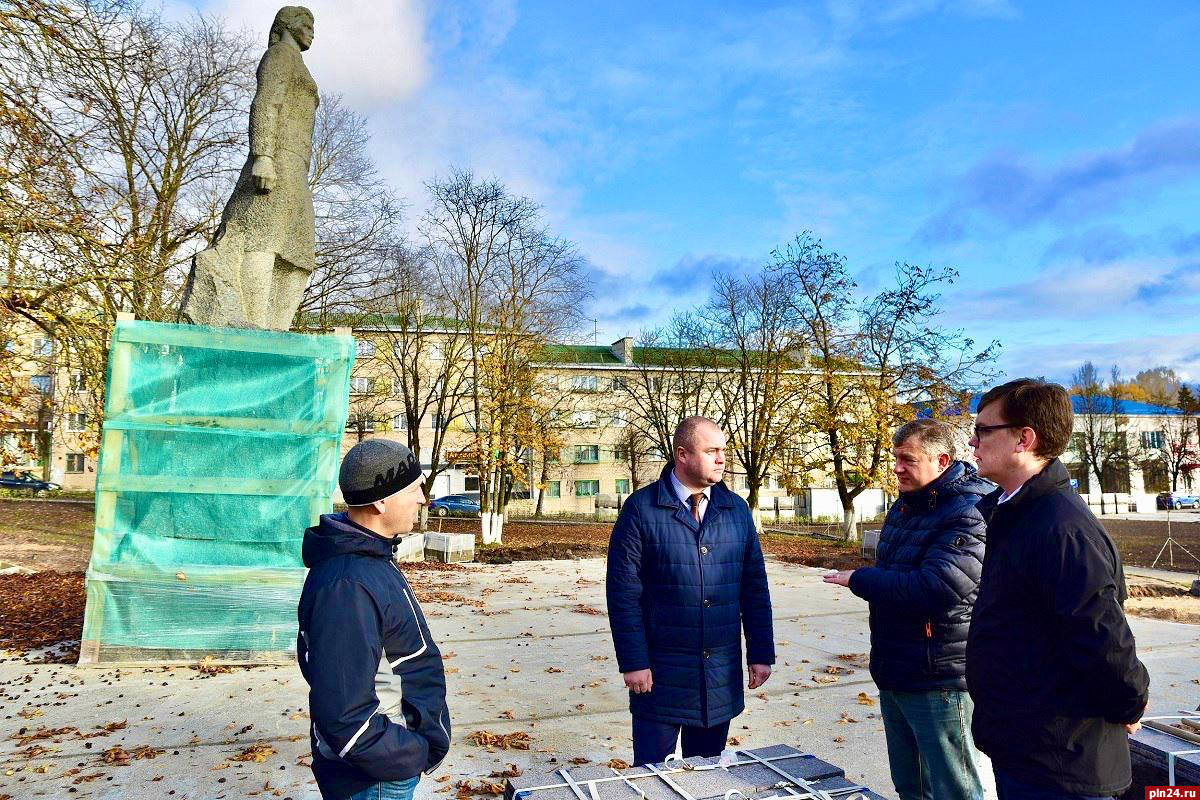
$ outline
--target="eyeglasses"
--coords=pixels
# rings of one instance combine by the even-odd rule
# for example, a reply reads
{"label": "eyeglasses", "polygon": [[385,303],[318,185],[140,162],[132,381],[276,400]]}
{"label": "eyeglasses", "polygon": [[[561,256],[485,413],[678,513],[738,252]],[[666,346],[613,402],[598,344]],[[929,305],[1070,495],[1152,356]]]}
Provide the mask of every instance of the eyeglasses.
{"label": "eyeglasses", "polygon": [[987,425],[975,425],[973,429],[975,439],[981,438],[982,434],[995,430],[1015,428],[1022,428],[1026,426],[1010,423]]}

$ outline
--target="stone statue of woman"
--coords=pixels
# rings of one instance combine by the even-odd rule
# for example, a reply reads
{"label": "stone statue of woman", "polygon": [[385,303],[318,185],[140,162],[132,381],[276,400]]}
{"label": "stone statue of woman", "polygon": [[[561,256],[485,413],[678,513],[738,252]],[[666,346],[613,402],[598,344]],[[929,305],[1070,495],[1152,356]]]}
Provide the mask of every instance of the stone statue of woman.
{"label": "stone statue of woman", "polygon": [[190,322],[203,325],[289,329],[315,264],[314,210],[308,181],[318,90],[300,55],[312,45],[314,19],[307,7],[291,6],[280,8],[271,27],[268,47],[257,69],[257,90],[250,109],[250,150],[211,246],[195,256],[186,287],[180,317]]}

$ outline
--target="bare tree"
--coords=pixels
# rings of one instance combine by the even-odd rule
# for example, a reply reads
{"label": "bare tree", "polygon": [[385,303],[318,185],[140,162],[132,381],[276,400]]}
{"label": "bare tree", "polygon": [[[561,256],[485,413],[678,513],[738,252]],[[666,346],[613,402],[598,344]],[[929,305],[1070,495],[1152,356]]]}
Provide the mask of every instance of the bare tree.
{"label": "bare tree", "polygon": [[797,322],[790,275],[764,270],[747,278],[717,275],[712,296],[704,310],[714,339],[712,352],[718,363],[719,375],[715,384],[725,412],[729,446],[746,476],[748,501],[756,526],[761,530],[762,522],[758,501],[760,489],[785,452],[795,447],[807,428],[806,411],[816,384],[807,368],[807,349]]}
{"label": "bare tree", "polygon": [[[426,252],[396,249],[371,298],[355,302],[355,306],[365,312],[360,323],[372,331],[378,374],[391,386],[389,396],[400,400],[402,407],[393,426],[405,432],[407,444],[413,452],[430,458],[423,489],[431,497],[437,479],[450,465],[446,460],[449,438],[456,427],[465,427],[469,434],[476,428],[470,405],[470,364],[464,323],[453,316],[453,307],[427,285],[431,267]],[[421,424],[426,418],[434,422],[427,431]],[[423,511],[422,526],[427,518]]]}
{"label": "bare tree", "polygon": [[652,445],[652,451],[667,459],[671,458],[673,432],[680,421],[689,416],[707,416],[723,427],[725,420],[725,410],[721,404],[724,397],[716,390],[719,366],[710,347],[712,338],[705,319],[697,312],[679,312],[664,327],[642,332],[640,354],[628,379],[627,390],[633,418],[631,422]]}
{"label": "bare tree", "polygon": [[[1179,492],[1181,479],[1185,489],[1190,490],[1192,483],[1192,475],[1200,464],[1200,442],[1197,442],[1191,419],[1182,415],[1163,417],[1162,426],[1155,437],[1143,435],[1144,445],[1140,449],[1140,456],[1163,471],[1159,474],[1166,476],[1171,492]],[[1143,469],[1147,466],[1144,462]]]}
{"label": "bare tree", "polygon": [[376,305],[389,306],[394,283],[388,280],[397,263],[410,258],[399,229],[404,207],[384,181],[368,151],[370,135],[367,119],[344,106],[340,95],[322,93],[314,130],[312,166],[309,180],[314,202],[316,245],[316,266],[297,311],[296,324],[323,329],[338,325],[353,325],[375,312]]}
{"label": "bare tree", "polygon": [[1075,442],[1088,470],[1096,476],[1101,493],[1129,492],[1129,450],[1126,430],[1129,420],[1123,413],[1124,395],[1118,368],[1113,366],[1107,384],[1093,363],[1089,361],[1081,365],[1071,378],[1071,391],[1075,400],[1077,425],[1082,421],[1082,429],[1076,436]]}
{"label": "bare tree", "polygon": [[775,251],[773,268],[793,281],[795,313],[813,356],[820,387],[806,407],[811,428],[821,434],[819,445],[808,450],[809,465],[831,475],[843,508],[845,536],[855,536],[855,499],[871,485],[888,486],[890,436],[895,427],[911,417],[917,401],[940,408],[988,378],[999,347],[995,341],[980,349],[960,331],[944,329],[935,323],[940,310],[938,289],[956,279],[953,270],[930,270],[906,264],[897,264],[895,285],[856,305],[854,286],[843,257],[825,249],[821,242],[805,232],[783,249]]}
{"label": "bare tree", "polygon": [[232,176],[243,139],[252,70],[249,42],[202,15],[176,25],[136,5],[14,0],[0,9],[0,150],[4,159],[0,177],[0,235],[6,281],[0,292],[0,308],[40,329],[65,364],[81,375],[82,385],[65,398],[56,386],[50,396],[51,414],[80,413],[66,410],[88,398],[93,439],[100,409],[109,334],[117,311],[129,311],[146,320],[171,319],[185,263],[215,225],[220,209],[215,188]]}
{"label": "bare tree", "polygon": [[510,194],[497,180],[479,180],[468,171],[454,171],[446,178],[428,184],[432,202],[420,226],[431,257],[435,260],[438,289],[462,324],[467,346],[471,411],[476,422],[475,440],[469,450],[479,478],[484,540],[498,539],[504,505],[513,485],[527,468],[524,452],[533,433],[525,427],[531,416],[524,412],[535,392],[532,365],[548,342],[558,340],[579,324],[581,304],[588,294],[580,273],[581,261],[572,244],[551,236],[540,221],[540,209],[530,200]]}

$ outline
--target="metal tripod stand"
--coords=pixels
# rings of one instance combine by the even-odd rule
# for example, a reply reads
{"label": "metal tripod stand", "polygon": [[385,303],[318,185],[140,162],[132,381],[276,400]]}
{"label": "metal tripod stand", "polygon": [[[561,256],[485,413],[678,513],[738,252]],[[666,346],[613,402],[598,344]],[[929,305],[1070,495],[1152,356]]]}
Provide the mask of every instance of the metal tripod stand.
{"label": "metal tripod stand", "polygon": [[1167,510],[1167,538],[1152,563],[1151,568],[1156,568],[1159,561],[1165,552],[1167,554],[1170,566],[1174,567],[1174,549],[1177,547],[1186,554],[1194,561],[1200,564],[1200,559],[1183,545],[1173,538],[1171,531],[1171,511],[1169,507]]}

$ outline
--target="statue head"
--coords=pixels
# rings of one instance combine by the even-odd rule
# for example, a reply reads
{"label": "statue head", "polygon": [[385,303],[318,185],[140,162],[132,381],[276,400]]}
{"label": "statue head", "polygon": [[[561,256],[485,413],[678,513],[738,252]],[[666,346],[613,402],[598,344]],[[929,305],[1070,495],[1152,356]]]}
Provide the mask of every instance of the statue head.
{"label": "statue head", "polygon": [[302,6],[285,6],[278,11],[271,26],[269,37],[269,45],[274,45],[280,41],[285,31],[290,32],[302,52],[307,50],[312,44],[314,17],[310,10]]}

